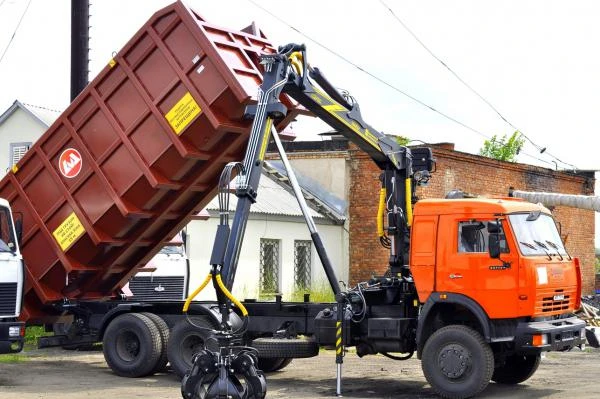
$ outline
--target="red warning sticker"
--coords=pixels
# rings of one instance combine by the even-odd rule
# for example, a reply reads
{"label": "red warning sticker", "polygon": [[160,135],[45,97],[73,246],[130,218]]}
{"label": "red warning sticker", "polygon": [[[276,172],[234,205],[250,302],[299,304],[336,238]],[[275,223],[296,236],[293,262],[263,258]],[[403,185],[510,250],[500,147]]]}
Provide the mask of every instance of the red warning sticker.
{"label": "red warning sticker", "polygon": [[77,150],[72,148],[68,148],[62,152],[59,158],[59,169],[62,175],[68,178],[73,178],[77,176],[80,172],[82,168],[82,159],[81,154]]}

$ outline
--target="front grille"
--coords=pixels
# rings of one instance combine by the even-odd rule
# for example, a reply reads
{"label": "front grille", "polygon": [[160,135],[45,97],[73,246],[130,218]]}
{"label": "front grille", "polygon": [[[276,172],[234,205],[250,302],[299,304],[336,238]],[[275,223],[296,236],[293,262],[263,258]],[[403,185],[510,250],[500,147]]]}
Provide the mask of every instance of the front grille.
{"label": "front grille", "polygon": [[0,283],[0,316],[15,316],[16,312],[17,290],[17,283]]}
{"label": "front grille", "polygon": [[133,294],[133,298],[137,300],[181,300],[184,295],[184,276],[136,276],[129,281],[129,288]]}
{"label": "front grille", "polygon": [[541,314],[548,315],[556,313],[562,313],[572,307],[574,307],[575,295],[571,290],[559,289],[549,289],[538,292],[536,303],[536,308],[535,310],[536,314]]}

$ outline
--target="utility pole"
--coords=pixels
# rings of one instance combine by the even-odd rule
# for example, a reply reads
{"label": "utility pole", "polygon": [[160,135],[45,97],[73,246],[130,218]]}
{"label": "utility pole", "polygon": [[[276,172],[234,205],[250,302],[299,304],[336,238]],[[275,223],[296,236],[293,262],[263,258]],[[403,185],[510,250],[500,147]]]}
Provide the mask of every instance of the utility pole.
{"label": "utility pole", "polygon": [[71,100],[72,102],[88,84],[89,62],[89,0],[71,0]]}

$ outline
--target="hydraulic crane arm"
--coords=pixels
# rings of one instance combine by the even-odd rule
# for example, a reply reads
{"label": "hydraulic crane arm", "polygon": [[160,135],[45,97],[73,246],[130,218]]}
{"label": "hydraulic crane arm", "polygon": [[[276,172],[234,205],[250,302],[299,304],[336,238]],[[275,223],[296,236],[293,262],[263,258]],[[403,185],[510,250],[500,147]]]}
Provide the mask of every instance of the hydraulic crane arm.
{"label": "hydraulic crane arm", "polygon": [[274,121],[283,118],[287,111],[279,99],[280,95],[287,94],[351,141],[368,154],[382,171],[382,210],[380,214],[386,218],[387,232],[381,242],[390,249],[390,268],[393,275],[409,276],[407,267],[408,259],[409,230],[412,216],[412,205],[416,185],[426,183],[434,164],[430,148],[412,149],[400,145],[393,139],[378,131],[363,120],[358,102],[348,95],[341,95],[319,69],[308,65],[305,45],[289,44],[280,48],[278,53],[261,56],[261,63],[264,67],[263,83],[259,89],[258,104],[246,108],[247,117],[254,118],[249,145],[243,165],[242,179],[238,179],[236,194],[239,198],[231,230],[216,239],[215,246],[222,255],[215,258],[211,263],[222,265],[222,271],[227,287],[231,289],[235,275],[240,248],[251,203],[254,202],[260,176],[260,170]]}
{"label": "hydraulic crane arm", "polygon": [[[412,217],[412,205],[415,187],[428,181],[430,172],[434,164],[430,149],[422,148],[412,150],[400,145],[393,139],[375,129],[363,119],[358,102],[347,93],[342,94],[326,79],[322,71],[309,66],[304,45],[289,44],[280,48],[278,54],[264,57],[263,61],[278,66],[271,69],[271,73],[280,73],[280,79],[285,79],[286,83],[279,89],[279,94],[284,93],[293,98],[319,118],[343,135],[369,155],[382,171],[382,207],[380,211],[387,220],[387,235],[382,232],[382,243],[390,249],[390,267],[394,275],[402,271],[402,275],[409,275],[404,266],[408,263],[408,248],[409,228]],[[279,102],[278,97],[273,97],[271,108],[275,118],[277,112],[285,112],[276,106]]]}

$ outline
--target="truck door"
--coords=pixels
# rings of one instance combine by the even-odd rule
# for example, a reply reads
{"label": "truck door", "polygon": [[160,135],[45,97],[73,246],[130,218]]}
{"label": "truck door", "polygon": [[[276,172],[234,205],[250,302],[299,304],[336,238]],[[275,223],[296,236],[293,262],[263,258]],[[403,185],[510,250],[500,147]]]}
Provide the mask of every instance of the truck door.
{"label": "truck door", "polygon": [[[514,317],[517,310],[518,280],[518,257],[516,248],[511,248],[511,239],[505,235],[510,233],[502,221],[499,228],[496,219],[486,216],[478,216],[467,218],[462,218],[452,215],[443,215],[441,219],[440,228],[445,240],[438,240],[439,254],[436,277],[436,290],[442,292],[453,292],[465,295],[479,303],[491,318]],[[493,259],[489,256],[488,247],[490,234],[499,234],[501,253],[500,259]]]}

